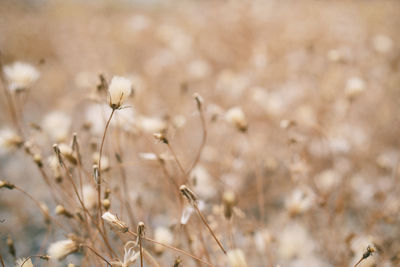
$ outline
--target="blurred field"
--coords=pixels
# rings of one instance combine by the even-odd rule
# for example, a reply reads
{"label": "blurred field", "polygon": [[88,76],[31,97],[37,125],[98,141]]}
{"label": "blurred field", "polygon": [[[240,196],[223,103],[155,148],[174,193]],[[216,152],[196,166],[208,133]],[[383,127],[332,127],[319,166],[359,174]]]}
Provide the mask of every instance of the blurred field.
{"label": "blurred field", "polygon": [[[146,226],[146,236],[153,237],[157,228],[168,229],[172,234],[171,245],[192,253],[216,266],[268,266],[295,267],[354,266],[370,244],[377,251],[357,266],[400,266],[400,144],[399,140],[400,58],[400,1],[224,1],[21,1],[1,0],[0,5],[0,50],[4,67],[16,61],[28,62],[40,71],[40,78],[27,90],[21,93],[11,92],[24,145],[16,149],[0,148],[0,180],[7,180],[30,193],[37,200],[47,204],[51,213],[65,228],[52,222],[46,225],[41,212],[32,200],[15,190],[0,189],[0,244],[0,253],[7,266],[13,266],[14,260],[5,242],[8,236],[13,239],[18,258],[45,254],[49,245],[71,233],[90,243],[110,261],[117,258],[108,256],[99,236],[89,242],[90,237],[76,216],[69,219],[55,213],[55,205],[62,204],[75,214],[81,209],[64,172],[62,184],[57,184],[47,158],[54,155],[52,144],[59,143],[72,144],[72,133],[77,132],[82,158],[82,167],[68,163],[75,183],[82,174],[84,183],[96,188],[92,169],[110,111],[106,90],[98,90],[101,73],[108,83],[114,75],[124,76],[133,82],[133,94],[125,103],[128,108],[117,111],[108,130],[103,154],[109,161],[110,168],[104,171],[104,187],[111,190],[111,210],[136,231],[136,224],[142,220]],[[179,224],[187,200],[176,195],[176,188],[169,178],[179,183],[184,177],[173,153],[186,171],[196,162],[187,183],[204,203],[203,213],[218,237],[228,250],[241,249],[247,262],[238,263],[223,254],[201,220],[193,214],[186,226]],[[91,252],[83,248],[61,261],[33,259],[34,266],[107,266]],[[24,148],[29,140],[34,152],[43,156],[43,170],[65,195],[55,190],[65,201],[56,203],[32,158]],[[10,114],[9,101],[3,91],[9,89],[2,81],[0,104],[0,131],[8,128],[18,132]],[[168,249],[160,253],[150,241],[143,244],[160,266],[173,266],[178,252]],[[123,259],[125,242],[133,238],[106,230],[119,259]],[[71,125],[46,124],[46,115],[61,110],[71,121]],[[233,217],[228,219],[223,215],[227,208],[223,196],[227,191],[235,194]],[[235,106],[244,111],[247,130],[240,129],[232,110]],[[170,147],[154,140],[153,133],[160,131],[167,136]],[[195,260],[181,255],[181,266],[201,266]],[[200,113],[192,96],[197,92],[204,100]],[[207,135],[205,146],[200,146],[204,134],[201,117],[205,117]],[[149,159],[141,153],[163,156],[164,162]],[[55,139],[53,132],[64,128],[68,135]],[[127,200],[134,216],[128,216]],[[131,266],[141,266],[138,259]],[[89,225],[96,232],[95,222]],[[123,185],[124,172],[127,179]]]}

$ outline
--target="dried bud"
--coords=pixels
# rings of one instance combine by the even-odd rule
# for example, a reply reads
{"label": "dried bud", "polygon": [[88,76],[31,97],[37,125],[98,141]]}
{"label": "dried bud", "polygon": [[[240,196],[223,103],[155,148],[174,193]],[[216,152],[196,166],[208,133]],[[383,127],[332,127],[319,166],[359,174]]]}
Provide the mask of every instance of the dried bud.
{"label": "dried bud", "polygon": [[34,154],[33,157],[34,162],[36,163],[39,168],[42,168],[43,167],[42,156],[39,154]]}
{"label": "dried bud", "polygon": [[62,165],[63,163],[60,150],[57,144],[54,144],[53,147],[53,149],[57,157],[59,164]]}
{"label": "dried bud", "polygon": [[47,251],[50,257],[55,259],[60,260],[64,259],[68,255],[77,251],[79,247],[77,243],[71,239],[67,239],[67,240],[58,241],[50,245]]}
{"label": "dried bud", "polygon": [[10,190],[14,189],[15,187],[15,185],[7,181],[4,181],[0,180],[0,188],[6,188]]}
{"label": "dried bud", "polygon": [[50,215],[48,206],[44,203],[40,203],[40,205],[44,218],[46,224],[49,224],[50,222]]}
{"label": "dried bud", "polygon": [[107,199],[110,197],[111,193],[111,192],[110,188],[106,188],[104,194],[104,198]]}
{"label": "dried bud", "polygon": [[168,144],[168,140],[164,134],[162,133],[154,133],[153,135],[155,139],[159,141],[165,143],[163,144]]}
{"label": "dried bud", "polygon": [[111,204],[110,199],[104,199],[103,201],[102,199],[102,204],[105,210],[108,211],[110,208]]}
{"label": "dried bud", "polygon": [[63,143],[62,143],[58,145],[60,152],[69,162],[75,165],[76,163],[77,165],[77,160],[75,156],[71,147],[70,146]]}
{"label": "dried bud", "polygon": [[55,209],[55,213],[58,215],[63,215],[67,217],[68,218],[72,218],[73,216],[73,214],[68,211],[64,208],[65,207],[61,205],[57,205]]}
{"label": "dried bud", "polygon": [[99,91],[103,91],[104,89],[104,91],[108,88],[108,84],[103,74],[99,74],[99,78],[100,82],[97,86],[97,90]]}
{"label": "dried bud", "polygon": [[50,256],[48,255],[43,255],[39,256],[40,259],[48,261],[49,259],[50,261]]}
{"label": "dried bud", "polygon": [[103,220],[107,222],[113,229],[119,232],[123,233],[127,232],[129,228],[128,227],[126,223],[119,220],[116,216],[109,212],[105,212],[102,216]]}
{"label": "dried bud", "polygon": [[179,256],[175,259],[175,261],[173,267],[180,267],[182,262],[182,261]]}
{"label": "dried bud", "polygon": [[[102,155],[101,160],[101,171],[104,172],[109,170],[110,169],[110,165],[108,157]],[[98,152],[94,152],[92,156],[93,164],[99,165],[100,155]]]}
{"label": "dried bud", "polygon": [[28,155],[32,155],[32,149],[31,151],[32,147],[32,143],[30,141],[26,141],[24,144],[24,147],[25,151]]}
{"label": "dried bud", "polygon": [[375,252],[375,248],[369,245],[368,245],[366,250],[363,254],[361,258],[354,266],[355,267],[359,265],[362,261],[370,257]]}
{"label": "dried bud", "polygon": [[9,252],[15,259],[16,256],[16,252],[15,248],[14,243],[10,236],[8,236],[6,242]]}
{"label": "dried bud", "polygon": [[183,185],[181,185],[180,188],[181,193],[187,198],[190,203],[196,205],[197,203],[198,198],[197,197],[187,186]]}
{"label": "dried bud", "polygon": [[101,178],[100,180],[99,174],[98,165],[94,164],[96,165],[93,165],[93,169],[94,179],[97,185],[99,185],[101,182]]}
{"label": "dried bud", "polygon": [[196,102],[198,110],[201,110],[204,100],[203,99],[198,93],[194,93],[194,95],[193,96]]}
{"label": "dried bud", "polygon": [[246,132],[248,127],[246,117],[243,111],[240,107],[235,107],[230,109],[226,112],[225,117],[226,121],[228,122],[234,126],[240,131],[242,132]]}
{"label": "dried bud", "polygon": [[139,222],[137,228],[137,233],[139,238],[143,238],[145,234],[145,226],[143,222]]}
{"label": "dried bud", "polygon": [[224,214],[227,220],[228,218],[228,220],[232,217],[233,213],[233,209],[236,203],[236,197],[234,192],[228,191],[223,194],[223,198]]}

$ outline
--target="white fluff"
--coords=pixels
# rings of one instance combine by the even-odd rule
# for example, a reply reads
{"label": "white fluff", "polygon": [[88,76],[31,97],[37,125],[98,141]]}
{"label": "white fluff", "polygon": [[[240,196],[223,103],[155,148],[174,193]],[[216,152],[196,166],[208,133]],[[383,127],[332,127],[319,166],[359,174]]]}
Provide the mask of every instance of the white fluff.
{"label": "white fluff", "polygon": [[128,231],[128,226],[123,222],[116,217],[116,216],[109,212],[105,212],[102,216],[102,219],[108,223],[114,230],[124,233]]}
{"label": "white fluff", "polygon": [[351,77],[346,83],[345,93],[348,98],[352,99],[360,95],[365,89],[365,83],[361,78],[357,77]]}
{"label": "white fluff", "polygon": [[67,139],[71,125],[71,118],[66,114],[62,112],[58,111],[54,111],[54,112],[47,114],[44,119],[42,123],[42,126],[45,132],[47,132],[50,137],[53,141],[59,142],[64,140]]}
{"label": "white fluff", "polygon": [[12,130],[8,128],[5,128],[0,130],[0,154],[4,154],[12,151],[18,147],[22,142],[22,139]]}
{"label": "white fluff", "polygon": [[[171,245],[173,241],[173,235],[169,229],[165,227],[157,227],[155,231],[155,240],[161,243]],[[161,245],[157,244],[156,243],[155,248],[156,252],[161,253],[165,250],[165,247]]]}
{"label": "white fluff", "polygon": [[114,76],[112,79],[108,89],[110,97],[110,105],[114,108],[119,108],[123,103],[126,98],[131,94],[132,88],[132,83],[129,79],[122,77],[118,76]]}
{"label": "white fluff", "polygon": [[3,68],[6,78],[9,83],[9,89],[14,91],[17,90],[21,90],[29,88],[39,77],[40,75],[39,71],[31,65],[23,62],[15,62],[14,64],[7,66]]}
{"label": "white fluff", "polygon": [[90,185],[84,185],[82,189],[83,193],[83,198],[86,208],[91,209],[96,206],[97,202],[97,191]]}
{"label": "white fluff", "polygon": [[227,255],[229,260],[230,266],[235,267],[246,267],[248,266],[245,258],[244,252],[240,249],[234,249],[229,251],[228,250]]}
{"label": "white fluff", "polygon": [[225,117],[226,121],[234,126],[240,130],[245,130],[247,127],[247,122],[246,117],[243,111],[240,107],[233,107],[226,112]]}
{"label": "white fluff", "polygon": [[60,260],[64,258],[68,255],[74,252],[78,249],[77,244],[73,241],[69,239],[65,240],[63,240],[52,243],[49,247],[47,252],[50,257],[56,259]]}
{"label": "white fluff", "polygon": [[142,131],[146,133],[150,133],[161,132],[167,128],[167,125],[165,121],[161,119],[156,117],[152,117],[140,116],[138,119],[137,124],[138,128]]}

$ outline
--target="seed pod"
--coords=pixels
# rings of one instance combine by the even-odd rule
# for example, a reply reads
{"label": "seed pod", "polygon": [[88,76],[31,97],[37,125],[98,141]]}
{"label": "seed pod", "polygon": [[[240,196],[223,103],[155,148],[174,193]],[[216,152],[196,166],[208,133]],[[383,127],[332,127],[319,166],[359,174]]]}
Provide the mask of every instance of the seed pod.
{"label": "seed pod", "polygon": [[107,211],[102,216],[103,220],[107,222],[113,229],[119,232],[124,233],[128,231],[129,229],[126,223],[122,221],[117,217],[111,213]]}

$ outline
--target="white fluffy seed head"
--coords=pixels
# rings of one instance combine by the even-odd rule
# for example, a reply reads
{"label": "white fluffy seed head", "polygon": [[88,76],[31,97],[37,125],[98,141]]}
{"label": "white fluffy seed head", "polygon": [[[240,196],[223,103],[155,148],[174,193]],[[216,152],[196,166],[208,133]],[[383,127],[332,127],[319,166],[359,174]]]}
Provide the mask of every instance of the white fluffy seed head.
{"label": "white fluffy seed head", "polygon": [[365,89],[365,81],[358,77],[352,77],[346,82],[346,86],[345,91],[346,97],[352,100],[359,96]]}
{"label": "white fluffy seed head", "polygon": [[6,128],[0,130],[0,154],[11,152],[17,148],[22,145],[23,141],[13,130]]}
{"label": "white fluffy seed head", "polygon": [[[157,227],[155,231],[155,240],[162,243],[166,244],[171,245],[173,241],[173,235],[172,233],[168,228],[164,227]],[[158,253],[162,253],[165,249],[165,247],[158,244],[156,244],[155,247],[155,251]]]}
{"label": "white fluffy seed head", "polygon": [[139,129],[143,132],[148,133],[163,132],[167,127],[167,123],[162,119],[157,117],[153,117],[139,116],[137,121],[137,125]]}
{"label": "white fluffy seed head", "polygon": [[292,193],[286,200],[286,207],[290,215],[296,215],[304,213],[310,209],[315,203],[315,198],[312,192],[309,188],[296,188]]}
{"label": "white fluffy seed head", "polygon": [[78,246],[76,242],[72,240],[68,239],[67,240],[63,240],[52,243],[49,247],[47,252],[50,257],[54,259],[61,260],[63,259],[70,254],[78,250]]}
{"label": "white fluffy seed head", "polygon": [[47,132],[52,140],[53,141],[60,142],[65,140],[68,136],[71,125],[72,124],[71,119],[68,115],[62,112],[58,111],[53,112],[46,115],[43,121],[42,126],[45,132]]}
{"label": "white fluffy seed head", "polygon": [[225,117],[226,121],[234,126],[239,130],[243,132],[245,132],[247,129],[247,122],[246,117],[243,111],[240,107],[233,107],[226,112]]}
{"label": "white fluffy seed head", "polygon": [[108,89],[110,97],[110,106],[114,109],[120,108],[123,103],[124,100],[131,94],[132,88],[132,83],[129,79],[122,77],[118,76],[114,76],[111,81]]}
{"label": "white fluffy seed head", "polygon": [[36,68],[29,64],[22,62],[15,62],[14,64],[7,66],[3,68],[5,76],[9,84],[9,89],[13,91],[23,90],[27,89],[39,78],[40,74]]}
{"label": "white fluffy seed head", "polygon": [[227,252],[228,259],[231,267],[246,267],[248,266],[246,261],[244,252],[240,249],[234,249]]}
{"label": "white fluffy seed head", "polygon": [[105,212],[102,216],[102,219],[108,223],[114,230],[124,233],[128,231],[128,227],[127,224],[118,219],[116,216],[109,212]]}
{"label": "white fluffy seed head", "polygon": [[82,189],[83,193],[83,198],[86,208],[91,209],[96,206],[97,202],[97,191],[90,185],[84,185]]}

